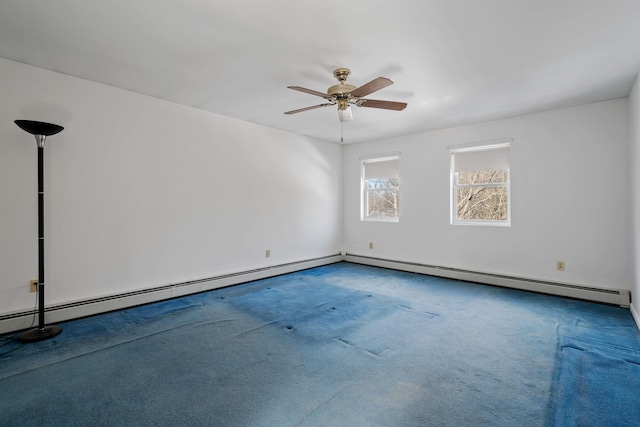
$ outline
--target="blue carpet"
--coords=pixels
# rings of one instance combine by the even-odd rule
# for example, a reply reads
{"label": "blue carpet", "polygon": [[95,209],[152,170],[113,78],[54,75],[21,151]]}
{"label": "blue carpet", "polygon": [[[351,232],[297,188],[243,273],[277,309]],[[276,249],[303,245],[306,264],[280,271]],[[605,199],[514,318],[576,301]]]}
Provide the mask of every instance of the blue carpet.
{"label": "blue carpet", "polygon": [[5,426],[126,426],[130,425],[211,426],[547,426],[632,425],[640,419],[640,337],[628,309],[345,263],[341,263],[60,324],[64,333],[48,341],[24,345],[7,336],[0,339],[0,425]]}
{"label": "blue carpet", "polygon": [[637,341],[624,339],[638,334],[634,325],[620,322],[620,318],[606,311],[606,306],[596,306],[591,308],[599,312],[597,316],[577,316],[573,323],[563,325],[559,330],[559,346],[555,408],[553,412],[553,425],[562,426],[581,426],[598,425],[611,427],[618,426],[632,426],[640,424],[640,353],[638,349]]}

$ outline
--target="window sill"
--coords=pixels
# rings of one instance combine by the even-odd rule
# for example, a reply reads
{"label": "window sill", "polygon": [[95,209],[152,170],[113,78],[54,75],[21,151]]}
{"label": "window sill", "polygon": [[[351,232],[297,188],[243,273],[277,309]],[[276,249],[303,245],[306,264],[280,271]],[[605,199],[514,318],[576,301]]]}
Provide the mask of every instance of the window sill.
{"label": "window sill", "polygon": [[364,218],[360,220],[364,222],[378,222],[393,223],[397,223],[399,222],[399,218]]}
{"label": "window sill", "polygon": [[478,226],[499,227],[511,227],[511,221],[484,221],[478,220],[476,221],[455,221],[450,223],[451,225],[458,226]]}

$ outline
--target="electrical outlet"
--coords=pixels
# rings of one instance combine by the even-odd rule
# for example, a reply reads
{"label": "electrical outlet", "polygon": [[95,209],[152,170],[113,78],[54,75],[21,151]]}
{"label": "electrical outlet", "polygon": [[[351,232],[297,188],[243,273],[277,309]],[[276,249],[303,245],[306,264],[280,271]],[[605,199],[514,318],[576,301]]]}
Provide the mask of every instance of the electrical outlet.
{"label": "electrical outlet", "polygon": [[270,256],[270,251],[268,248],[265,252],[265,257],[269,258]]}
{"label": "electrical outlet", "polygon": [[31,280],[30,283],[30,292],[32,293],[37,292],[38,280]]}
{"label": "electrical outlet", "polygon": [[369,245],[369,249],[373,249],[374,245],[373,247],[373,242],[370,242]]}
{"label": "electrical outlet", "polygon": [[565,262],[563,261],[557,261],[557,270],[560,271],[565,271]]}

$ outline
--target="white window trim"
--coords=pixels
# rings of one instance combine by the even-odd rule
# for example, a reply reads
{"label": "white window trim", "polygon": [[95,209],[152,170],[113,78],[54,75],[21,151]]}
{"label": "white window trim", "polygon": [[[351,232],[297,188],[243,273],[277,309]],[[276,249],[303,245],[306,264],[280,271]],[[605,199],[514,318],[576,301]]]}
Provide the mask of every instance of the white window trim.
{"label": "white window trim", "polygon": [[[398,223],[401,215],[401,206],[398,207],[398,217],[394,218],[380,217],[369,217],[366,215],[367,207],[367,192],[365,174],[365,167],[366,163],[379,162],[393,160],[400,160],[400,152],[392,152],[383,154],[360,157],[361,173],[360,203],[361,207],[360,212],[360,220],[366,222],[375,222]],[[400,191],[400,184],[398,187],[398,191]]]}
{"label": "white window trim", "polygon": [[[501,139],[460,144],[448,146],[450,153],[450,225],[477,226],[504,227],[511,227],[511,184],[510,167],[507,171],[507,183],[468,184],[458,186],[456,176],[454,169],[454,158],[456,153],[484,150],[488,150],[506,148],[511,148],[512,138],[505,138]],[[507,220],[481,220],[457,219],[456,211],[457,203],[457,188],[464,188],[468,187],[506,187],[507,195]]]}

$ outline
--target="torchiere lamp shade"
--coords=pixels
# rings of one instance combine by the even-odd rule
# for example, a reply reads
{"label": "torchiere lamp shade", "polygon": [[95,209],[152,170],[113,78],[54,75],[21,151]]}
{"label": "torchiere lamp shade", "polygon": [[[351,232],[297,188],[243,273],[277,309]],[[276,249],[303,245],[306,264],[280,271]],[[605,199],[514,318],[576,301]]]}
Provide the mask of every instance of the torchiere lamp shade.
{"label": "torchiere lamp shade", "polygon": [[16,125],[25,131],[31,134],[36,135],[40,135],[47,136],[54,135],[60,132],[64,129],[63,127],[58,125],[44,122],[28,120],[15,120]]}

